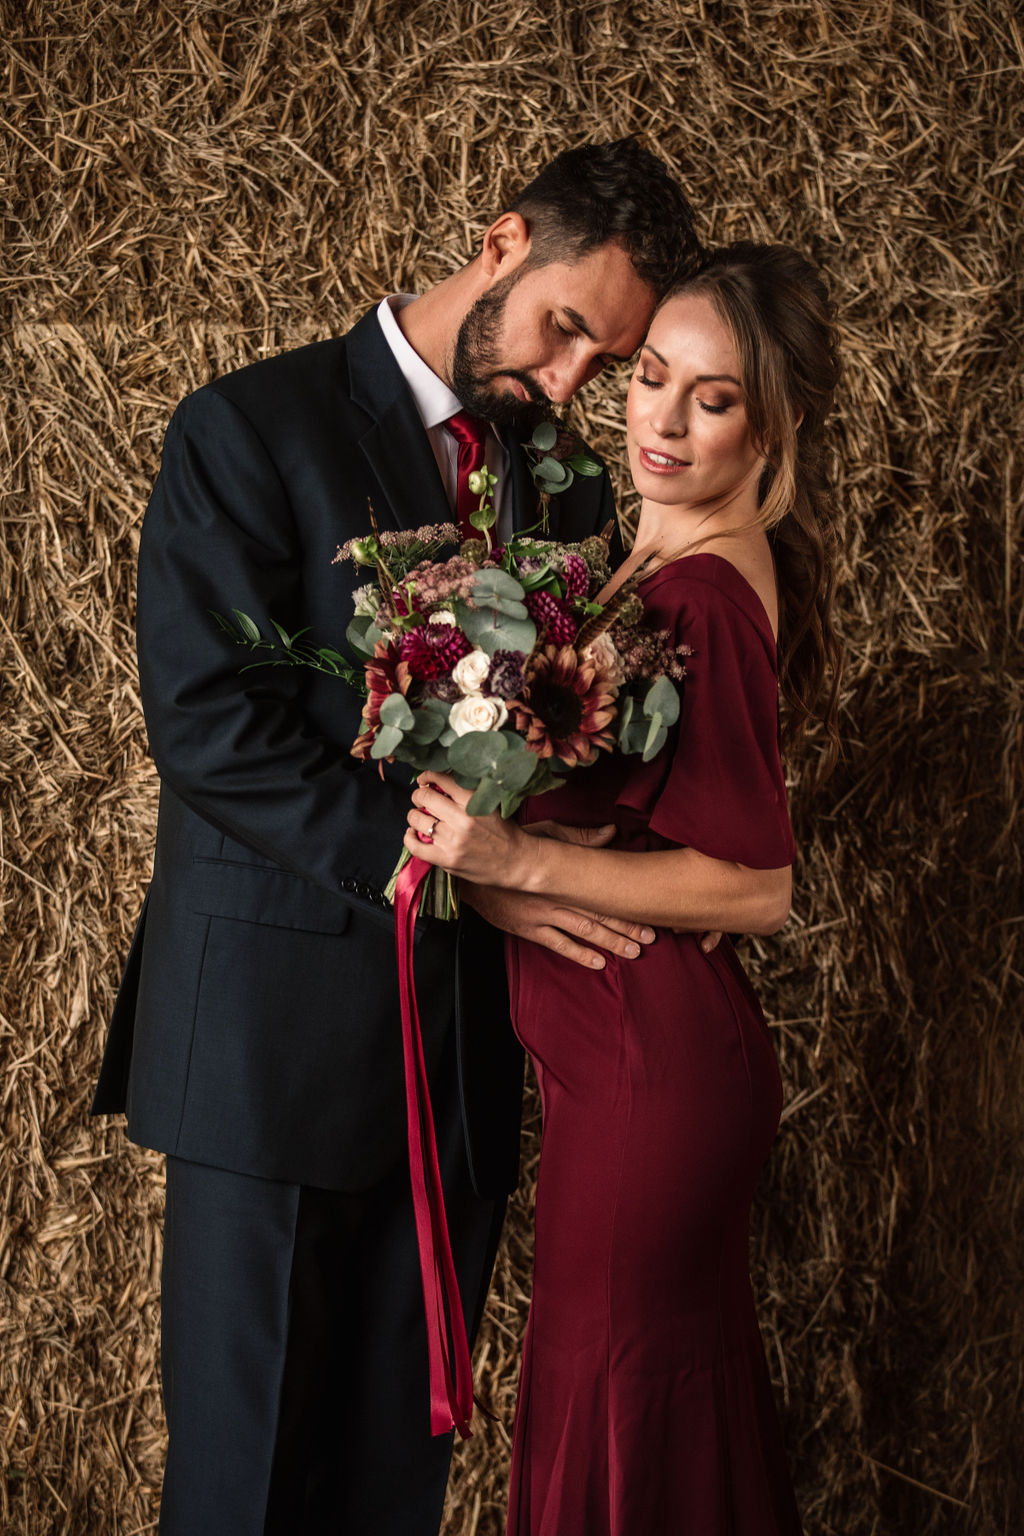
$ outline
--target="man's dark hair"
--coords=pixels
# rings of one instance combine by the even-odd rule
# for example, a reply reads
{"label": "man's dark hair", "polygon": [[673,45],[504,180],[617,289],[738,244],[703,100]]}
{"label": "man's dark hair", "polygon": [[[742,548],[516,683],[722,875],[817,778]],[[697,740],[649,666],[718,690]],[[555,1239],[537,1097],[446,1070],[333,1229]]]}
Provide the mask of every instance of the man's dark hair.
{"label": "man's dark hair", "polygon": [[560,153],[518,194],[509,207],[526,221],[531,238],[530,267],[557,261],[574,261],[607,242],[616,241],[624,247],[638,275],[660,296],[694,272],[702,253],[694,228],[694,215],[689,201],[662,161],[641,147],[633,137],[604,144],[588,144]]}

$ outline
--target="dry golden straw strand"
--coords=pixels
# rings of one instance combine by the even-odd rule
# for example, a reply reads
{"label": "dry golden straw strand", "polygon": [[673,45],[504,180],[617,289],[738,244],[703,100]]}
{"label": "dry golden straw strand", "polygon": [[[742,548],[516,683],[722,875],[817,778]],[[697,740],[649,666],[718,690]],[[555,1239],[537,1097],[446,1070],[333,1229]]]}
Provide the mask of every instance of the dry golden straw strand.
{"label": "dry golden straw strand", "polygon": [[[420,289],[461,265],[506,197],[559,147],[634,132],[664,155],[690,189],[706,240],[785,239],[821,262],[837,307],[846,364],[833,441],[844,559],[837,607],[847,663],[840,770],[812,796],[820,740],[789,765],[799,849],[794,914],[782,936],[742,946],[778,1046],[788,1103],[754,1212],[752,1258],[759,1313],[809,1536],[1008,1535],[1020,1527],[1022,1334],[1021,753],[1021,161],[1024,145],[1021,19],[1007,0],[827,3],[810,0],[397,0],[0,0],[3,113],[2,411],[0,962],[0,1529],[14,1536],[132,1536],[155,1529],[163,1440],[157,1357],[162,1164],[86,1113],[114,991],[150,871],[157,785],[142,726],[133,648],[135,547],[168,416],[184,392],[251,360],[343,331],[385,291]],[[444,1529],[451,1536],[501,1533],[519,1348],[528,1304],[539,1112],[531,1095],[523,1160],[477,1354],[480,1389],[499,1417],[456,1452]],[[589,385],[572,419],[612,466],[627,526],[634,512],[622,451],[623,376]]]}

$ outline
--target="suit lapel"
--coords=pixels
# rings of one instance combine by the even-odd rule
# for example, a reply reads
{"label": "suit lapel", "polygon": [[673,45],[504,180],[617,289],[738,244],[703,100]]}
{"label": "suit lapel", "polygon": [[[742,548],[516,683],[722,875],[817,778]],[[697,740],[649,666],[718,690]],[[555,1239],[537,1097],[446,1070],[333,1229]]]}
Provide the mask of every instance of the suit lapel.
{"label": "suit lapel", "polygon": [[383,335],[375,313],[371,311],[349,333],[348,344],[351,398],[372,420],[358,443],[382,492],[380,503],[374,498],[374,510],[379,523],[405,527],[452,521],[452,515],[431,444],[400,370]]}
{"label": "suit lapel", "polygon": [[512,524],[514,532],[520,532],[536,523],[538,518],[538,495],[530,474],[525,450],[520,443],[513,441],[509,445],[509,456],[511,476],[512,511]]}
{"label": "suit lapel", "polygon": [[[405,390],[404,397],[395,401],[360,440],[360,446],[383,491],[391,515],[398,527],[411,527],[452,521],[452,514],[429,439],[411,399]],[[380,507],[376,511],[381,522]]]}

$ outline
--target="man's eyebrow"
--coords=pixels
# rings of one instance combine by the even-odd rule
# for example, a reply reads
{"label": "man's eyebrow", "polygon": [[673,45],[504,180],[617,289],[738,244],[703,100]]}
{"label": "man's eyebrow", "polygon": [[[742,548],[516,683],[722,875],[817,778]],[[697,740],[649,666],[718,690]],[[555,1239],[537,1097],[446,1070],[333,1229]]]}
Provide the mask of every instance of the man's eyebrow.
{"label": "man's eyebrow", "polygon": [[[585,336],[591,340],[595,340],[594,334],[583,317],[576,311],[569,307],[563,307],[563,312],[568,320]],[[615,361],[624,362],[630,361],[630,357],[609,352],[602,355]]]}

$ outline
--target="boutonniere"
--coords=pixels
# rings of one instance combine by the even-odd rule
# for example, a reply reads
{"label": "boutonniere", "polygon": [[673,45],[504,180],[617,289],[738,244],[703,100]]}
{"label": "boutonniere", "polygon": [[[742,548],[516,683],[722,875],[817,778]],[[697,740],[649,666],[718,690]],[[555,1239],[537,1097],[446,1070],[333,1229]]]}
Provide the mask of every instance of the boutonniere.
{"label": "boutonniere", "polygon": [[543,422],[534,429],[530,441],[523,444],[531,476],[539,494],[539,509],[542,529],[546,534],[548,527],[548,510],[551,495],[566,492],[572,484],[576,475],[595,478],[603,473],[602,466],[587,454],[579,436],[552,422]]}

